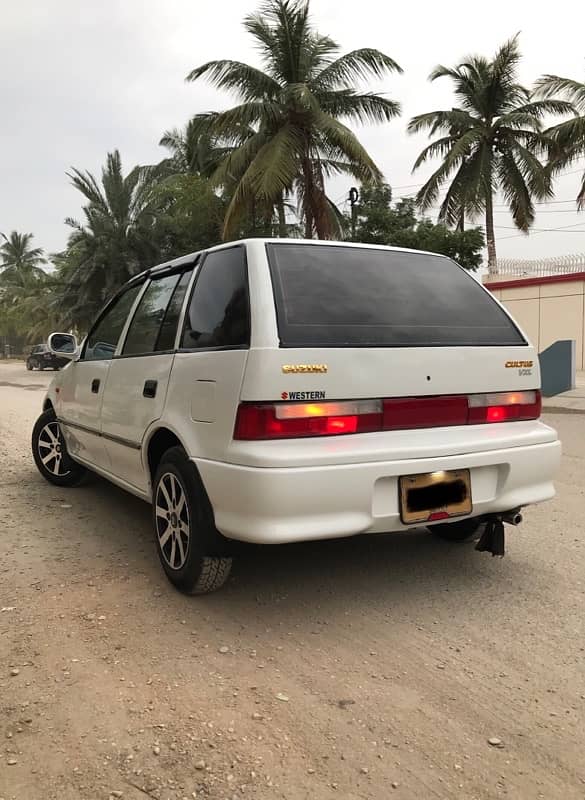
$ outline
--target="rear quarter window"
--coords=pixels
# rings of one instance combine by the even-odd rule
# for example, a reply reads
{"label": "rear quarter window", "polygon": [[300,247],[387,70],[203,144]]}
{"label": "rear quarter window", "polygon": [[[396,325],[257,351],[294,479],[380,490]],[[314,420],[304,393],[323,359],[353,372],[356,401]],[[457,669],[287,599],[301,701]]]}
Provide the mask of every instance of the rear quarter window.
{"label": "rear quarter window", "polygon": [[274,291],[280,342],[282,347],[381,347],[522,345],[526,342],[513,322],[489,294],[463,269],[446,257],[391,250],[304,244],[268,244],[267,251]]}

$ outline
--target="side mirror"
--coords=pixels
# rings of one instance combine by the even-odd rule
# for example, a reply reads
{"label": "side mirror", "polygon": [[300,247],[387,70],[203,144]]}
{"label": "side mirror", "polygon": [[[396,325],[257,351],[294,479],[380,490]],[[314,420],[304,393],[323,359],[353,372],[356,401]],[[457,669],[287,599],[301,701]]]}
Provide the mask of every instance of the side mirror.
{"label": "side mirror", "polygon": [[65,359],[74,360],[78,354],[78,345],[76,337],[72,334],[56,332],[51,334],[48,339],[48,345],[49,349],[53,354]]}

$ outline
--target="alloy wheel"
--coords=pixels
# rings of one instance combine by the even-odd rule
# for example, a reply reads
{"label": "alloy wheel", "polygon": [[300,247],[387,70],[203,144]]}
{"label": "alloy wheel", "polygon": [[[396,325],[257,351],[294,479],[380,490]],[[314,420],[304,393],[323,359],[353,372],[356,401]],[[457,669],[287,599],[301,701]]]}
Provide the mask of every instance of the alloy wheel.
{"label": "alloy wheel", "polygon": [[52,421],[43,427],[40,432],[37,445],[40,458],[43,465],[47,472],[60,477],[64,477],[70,473],[70,469],[67,468],[64,459],[64,446],[60,427],[58,422]]}
{"label": "alloy wheel", "polygon": [[184,490],[176,475],[170,472],[162,474],[157,486],[155,501],[156,515],[156,529],[160,550],[167,565],[174,570],[180,570],[184,565],[187,559],[190,540],[190,524],[189,511]]}

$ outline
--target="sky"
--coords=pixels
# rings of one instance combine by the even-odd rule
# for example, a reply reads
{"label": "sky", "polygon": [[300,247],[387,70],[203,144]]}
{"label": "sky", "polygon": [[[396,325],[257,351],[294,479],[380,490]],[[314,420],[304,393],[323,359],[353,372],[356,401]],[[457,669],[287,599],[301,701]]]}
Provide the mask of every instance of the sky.
{"label": "sky", "polygon": [[[36,244],[50,253],[64,248],[68,236],[65,217],[81,218],[81,195],[69,185],[66,173],[72,166],[99,174],[107,152],[119,148],[125,168],[157,162],[165,155],[158,143],[164,130],[182,125],[195,113],[229,107],[234,99],[202,82],[184,83],[187,72],[210,59],[228,58],[260,65],[253,43],[240,24],[244,16],[260,4],[254,0],[102,0],[98,3],[87,0],[3,0],[0,15],[0,231],[33,232]],[[461,0],[390,3],[386,0],[311,0],[315,27],[334,38],[345,52],[363,46],[379,48],[395,59],[405,72],[368,86],[402,103],[402,116],[388,125],[356,128],[357,134],[394,188],[395,197],[414,193],[430,171],[411,172],[413,162],[427,141],[424,135],[413,137],[406,133],[407,121],[415,114],[451,106],[453,100],[447,79],[430,84],[426,77],[437,62],[451,65],[470,52],[491,55],[500,44],[519,31],[523,59],[519,78],[528,85],[544,72],[585,80],[585,4],[580,0],[569,0],[557,6],[558,13],[539,13],[534,0],[496,0],[480,5]],[[555,203],[540,206],[533,232],[527,238],[514,229],[509,214],[497,199],[496,220],[499,258],[537,258],[585,251],[585,213],[577,215],[574,202],[585,161],[570,168],[556,183]],[[338,179],[330,188],[331,197],[342,204],[352,182]]]}

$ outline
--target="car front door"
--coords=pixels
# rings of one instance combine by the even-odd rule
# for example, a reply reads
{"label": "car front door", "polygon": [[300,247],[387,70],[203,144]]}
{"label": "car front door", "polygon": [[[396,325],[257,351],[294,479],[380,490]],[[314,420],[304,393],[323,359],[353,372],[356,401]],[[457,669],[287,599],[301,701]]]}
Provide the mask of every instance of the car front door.
{"label": "car front door", "polygon": [[162,415],[174,356],[178,324],[193,271],[192,266],[187,269],[158,274],[151,279],[134,312],[121,349],[110,364],[101,412],[103,442],[109,458],[109,469],[113,475],[142,492],[148,492],[149,479],[142,462],[142,443],[147,428]]}
{"label": "car front door", "polygon": [[115,297],[98,318],[85,341],[80,358],[64,370],[60,384],[56,411],[61,423],[68,449],[71,454],[89,465],[104,469],[108,468],[108,458],[101,435],[101,408],[109,368],[130,313],[144,287],[143,282],[130,287]]}

